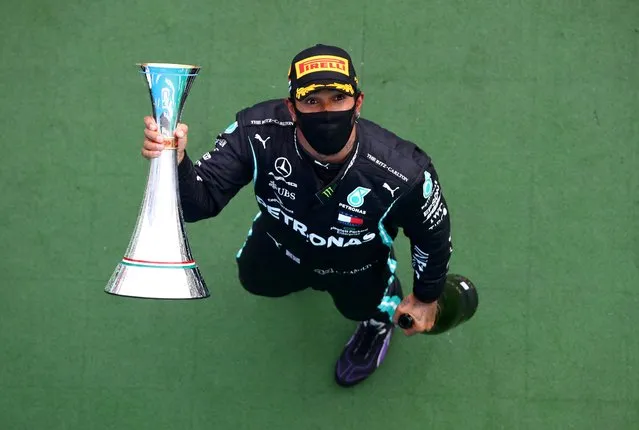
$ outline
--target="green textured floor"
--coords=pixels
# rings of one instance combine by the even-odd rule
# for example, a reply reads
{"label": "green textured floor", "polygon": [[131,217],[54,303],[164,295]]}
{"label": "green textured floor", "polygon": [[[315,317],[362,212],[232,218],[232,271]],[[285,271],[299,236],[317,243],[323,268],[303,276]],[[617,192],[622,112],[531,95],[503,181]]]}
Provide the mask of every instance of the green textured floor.
{"label": "green textured floor", "polygon": [[[495,0],[487,2],[453,0],[295,1],[63,1],[3,0],[0,6],[0,125],[3,137],[0,176],[0,430],[8,429],[230,429],[639,429],[639,269],[639,126],[639,3],[635,0]],[[134,63],[145,61],[198,63],[202,66],[183,115],[191,130],[191,151],[196,156],[209,149],[214,135],[229,124],[235,111],[256,101],[285,95],[289,60],[298,50],[317,42],[340,44],[352,53],[366,96],[363,115],[417,142],[435,158],[451,207],[456,248],[451,268],[472,278],[480,289],[480,310],[472,322],[442,337],[396,337],[386,361],[375,376],[356,389],[342,390],[332,382],[333,363],[354,326],[341,318],[325,295],[305,293],[279,300],[261,299],[244,293],[235,277],[234,254],[242,244],[257,205],[246,188],[217,219],[187,226],[192,248],[213,293],[209,300],[177,303],[129,300],[106,295],[102,290],[127,246],[142,197],[148,165],[139,155],[144,116],[151,111],[148,95]],[[399,241],[400,274],[407,280],[410,269],[405,241]]]}

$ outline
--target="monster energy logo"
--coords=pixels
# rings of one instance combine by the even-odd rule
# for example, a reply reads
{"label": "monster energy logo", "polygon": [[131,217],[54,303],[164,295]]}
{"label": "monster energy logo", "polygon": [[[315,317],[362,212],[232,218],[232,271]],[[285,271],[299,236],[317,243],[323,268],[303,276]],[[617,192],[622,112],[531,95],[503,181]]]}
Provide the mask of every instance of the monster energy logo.
{"label": "monster energy logo", "polygon": [[328,187],[322,191],[321,194],[322,194],[326,197],[331,197],[333,193],[334,192],[332,187]]}

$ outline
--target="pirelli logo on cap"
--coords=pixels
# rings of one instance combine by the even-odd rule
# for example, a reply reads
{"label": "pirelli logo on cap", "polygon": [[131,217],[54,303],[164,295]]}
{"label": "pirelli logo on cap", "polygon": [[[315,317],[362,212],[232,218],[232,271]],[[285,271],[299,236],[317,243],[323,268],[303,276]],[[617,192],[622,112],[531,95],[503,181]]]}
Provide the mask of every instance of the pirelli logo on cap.
{"label": "pirelli logo on cap", "polygon": [[349,76],[349,64],[347,59],[341,57],[328,55],[322,55],[306,58],[295,63],[296,74],[298,79],[310,73],[324,71],[328,71],[337,72]]}

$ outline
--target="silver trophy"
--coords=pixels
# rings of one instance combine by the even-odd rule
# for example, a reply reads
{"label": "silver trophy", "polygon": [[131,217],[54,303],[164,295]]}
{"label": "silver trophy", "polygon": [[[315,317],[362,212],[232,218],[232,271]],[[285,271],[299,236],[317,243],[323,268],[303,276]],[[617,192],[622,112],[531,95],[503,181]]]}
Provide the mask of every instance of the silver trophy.
{"label": "silver trophy", "polygon": [[165,147],[160,156],[151,160],[144,197],[138,216],[136,226],[125,254],[112,275],[105,289],[107,293],[120,296],[161,299],[192,299],[209,297],[209,292],[198,267],[193,258],[184,225],[177,180],[177,143],[174,138],[174,132],[179,122],[186,98],[201,67],[189,65],[153,63],[139,64],[148,87],[153,108],[153,115],[161,133],[165,139]]}

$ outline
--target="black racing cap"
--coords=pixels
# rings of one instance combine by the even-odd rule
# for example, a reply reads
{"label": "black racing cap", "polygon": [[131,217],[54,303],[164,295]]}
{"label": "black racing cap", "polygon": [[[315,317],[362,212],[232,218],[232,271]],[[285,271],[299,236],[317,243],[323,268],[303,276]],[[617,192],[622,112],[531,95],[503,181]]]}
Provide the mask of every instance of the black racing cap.
{"label": "black racing cap", "polygon": [[300,100],[312,92],[324,89],[334,89],[350,96],[355,96],[360,93],[358,80],[351,57],[344,49],[334,46],[318,44],[300,52],[293,58],[288,73],[290,98]]}

